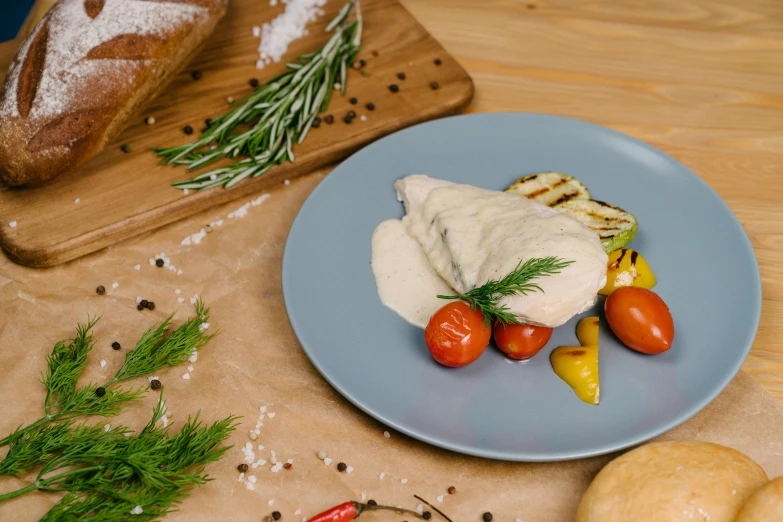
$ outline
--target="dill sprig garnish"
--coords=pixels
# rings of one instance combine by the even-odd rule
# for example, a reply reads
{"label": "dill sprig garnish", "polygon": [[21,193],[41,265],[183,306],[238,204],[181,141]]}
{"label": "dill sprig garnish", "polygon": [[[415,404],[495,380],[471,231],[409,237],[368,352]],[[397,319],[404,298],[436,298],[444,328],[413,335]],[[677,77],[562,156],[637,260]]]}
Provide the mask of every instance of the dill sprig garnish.
{"label": "dill sprig garnish", "polygon": [[[219,186],[229,188],[247,178],[261,176],[276,164],[295,161],[293,144],[302,144],[319,112],[326,112],[334,86],[339,85],[340,92],[345,95],[348,69],[361,48],[362,18],[358,0],[348,0],[325,30],[335,32],[321,50],[300,56],[293,62],[286,63],[287,71],[259,87],[234,110],[213,119],[198,141],[186,145],[154,149],[155,153],[162,158],[161,164],[185,165],[189,172],[224,158],[246,158],[230,165],[214,169],[188,180],[175,182],[173,186],[179,189],[204,190]],[[254,124],[249,130],[239,133],[234,132],[240,124]],[[356,11],[356,20],[348,22],[351,11]]]}
{"label": "dill sprig garnish", "polygon": [[462,300],[468,303],[472,310],[479,310],[483,315],[485,324],[489,326],[496,321],[505,324],[522,324],[517,317],[509,312],[509,308],[505,305],[499,307],[498,303],[505,297],[518,294],[524,295],[528,293],[538,291],[543,292],[542,288],[532,281],[538,278],[559,273],[564,268],[573,263],[573,261],[565,261],[555,257],[548,257],[544,258],[532,258],[523,263],[521,259],[513,271],[501,279],[497,280],[491,280],[479,287],[473,289],[464,294],[453,295],[449,296],[441,295],[436,296],[441,299]]}
{"label": "dill sprig garnish", "polygon": [[[89,320],[87,325],[77,325],[77,336],[69,341],[58,342],[47,360],[47,371],[42,380],[47,392],[44,406],[45,414],[42,418],[23,428],[18,429],[0,441],[0,447],[48,422],[69,420],[81,416],[113,416],[118,414],[126,404],[145,397],[145,389],[141,387],[130,389],[116,385],[120,382],[147,375],[163,368],[181,364],[199,347],[211,339],[216,334],[208,334],[200,326],[209,321],[209,310],[200,299],[195,305],[196,315],[188,319],[167,338],[173,314],[161,323],[150,328],[144,333],[134,349],[129,352],[124,363],[111,380],[102,386],[92,383],[77,388],[76,383],[86,364],[87,356],[95,343],[90,332],[99,319]],[[97,392],[99,388],[106,392],[101,397]]]}

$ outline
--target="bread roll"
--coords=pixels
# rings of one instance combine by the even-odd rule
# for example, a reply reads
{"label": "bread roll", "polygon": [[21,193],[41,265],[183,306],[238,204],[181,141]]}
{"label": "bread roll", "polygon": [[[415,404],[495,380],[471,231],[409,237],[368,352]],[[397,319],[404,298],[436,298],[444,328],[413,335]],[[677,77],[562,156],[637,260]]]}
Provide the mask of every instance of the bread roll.
{"label": "bread roll", "polygon": [[78,168],[111,142],[152,97],[158,93],[203,45],[225,12],[229,0],[59,0],[36,26],[17,52],[0,91],[0,176],[7,185],[36,185]]}
{"label": "bread roll", "polygon": [[768,480],[763,469],[743,453],[720,445],[694,441],[650,443],[622,455],[605,466],[594,479],[581,501],[576,518],[577,522],[667,522],[688,521],[733,522],[736,514],[747,499]]}
{"label": "bread roll", "polygon": [[783,522],[783,477],[778,477],[765,485],[760,489],[745,503],[737,517],[735,522]]}

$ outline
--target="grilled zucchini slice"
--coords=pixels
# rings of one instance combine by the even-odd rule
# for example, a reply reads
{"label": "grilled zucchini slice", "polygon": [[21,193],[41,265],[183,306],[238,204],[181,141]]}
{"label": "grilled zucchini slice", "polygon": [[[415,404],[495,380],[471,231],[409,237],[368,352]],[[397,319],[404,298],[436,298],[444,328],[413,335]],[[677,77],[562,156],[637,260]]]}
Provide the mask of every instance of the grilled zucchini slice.
{"label": "grilled zucchini slice", "polygon": [[626,245],[634,238],[637,232],[637,220],[635,216],[618,207],[613,206],[607,203],[595,200],[571,200],[553,207],[559,211],[571,215],[598,233],[605,252],[609,253]]}
{"label": "grilled zucchini slice", "polygon": [[572,176],[552,171],[529,175],[521,178],[506,189],[505,192],[516,194],[536,201],[551,207],[572,200],[590,200],[590,194],[587,188],[577,179]]}

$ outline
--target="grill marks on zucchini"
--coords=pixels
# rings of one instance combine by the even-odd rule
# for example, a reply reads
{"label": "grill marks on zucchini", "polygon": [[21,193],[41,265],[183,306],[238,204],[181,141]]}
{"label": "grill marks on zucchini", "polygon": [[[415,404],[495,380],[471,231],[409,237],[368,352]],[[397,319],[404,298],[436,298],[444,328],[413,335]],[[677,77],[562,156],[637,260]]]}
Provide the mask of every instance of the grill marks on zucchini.
{"label": "grill marks on zucchini", "polygon": [[552,171],[534,174],[522,177],[504,191],[532,199],[547,206],[553,207],[558,204],[577,199],[588,200],[590,195],[586,187],[578,180],[572,176]]}
{"label": "grill marks on zucchini", "polygon": [[593,200],[572,200],[556,206],[555,209],[578,219],[584,224],[598,233],[604,250],[608,253],[618,249],[626,245],[635,237],[638,225],[636,217],[620,208],[601,201]]}

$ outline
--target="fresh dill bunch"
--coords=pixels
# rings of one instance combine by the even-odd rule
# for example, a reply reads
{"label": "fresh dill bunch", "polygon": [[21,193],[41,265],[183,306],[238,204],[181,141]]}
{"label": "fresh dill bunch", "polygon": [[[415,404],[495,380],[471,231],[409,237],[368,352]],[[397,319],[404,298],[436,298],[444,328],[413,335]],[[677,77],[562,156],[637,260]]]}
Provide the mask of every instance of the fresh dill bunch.
{"label": "fresh dill bunch", "polygon": [[209,308],[206,308],[200,299],[195,305],[196,309],[196,316],[190,318],[172,333],[168,339],[163,340],[173,315],[169,316],[164,322],[148,330],[142,337],[134,349],[127,353],[124,364],[117,372],[113,379],[104,386],[107,387],[117,382],[147,375],[168,366],[176,366],[186,361],[196,349],[213,338],[216,334],[207,334],[202,325],[209,322]]}
{"label": "fresh dill bunch", "polygon": [[520,259],[515,269],[500,280],[492,280],[463,294],[447,296],[438,294],[437,298],[452,300],[462,300],[468,303],[472,310],[478,310],[483,314],[485,325],[489,326],[495,321],[505,324],[523,324],[511,313],[506,305],[498,306],[499,301],[508,296],[519,294],[524,295],[528,293],[543,290],[538,284],[531,282],[538,278],[555,274],[574,262],[562,260],[556,257],[548,257],[544,258],[532,258],[523,263]]}
{"label": "fresh dill bunch", "polygon": [[[79,416],[113,416],[118,414],[126,404],[143,398],[147,391],[142,387],[131,389],[115,386],[119,382],[146,375],[166,367],[180,365],[199,347],[211,339],[216,334],[206,334],[200,326],[209,320],[209,311],[200,299],[195,305],[196,315],[188,319],[167,338],[173,314],[161,323],[150,328],[144,333],[134,349],[127,354],[125,362],[112,379],[102,386],[92,383],[77,388],[76,383],[86,364],[86,359],[94,343],[90,331],[98,319],[91,320],[85,325],[77,325],[77,336],[68,342],[62,341],[57,343],[47,361],[47,372],[41,380],[47,388],[44,416],[26,427],[21,427],[0,441],[0,447],[48,422],[72,419]],[[104,392],[101,397],[97,392],[99,387]]]}
{"label": "fresh dill bunch", "polygon": [[[207,464],[219,460],[230,447],[224,444],[237,425],[238,417],[230,416],[207,426],[198,420],[198,415],[189,419],[178,432],[172,435],[158,423],[165,411],[161,394],[148,424],[136,435],[126,437],[117,429],[107,432],[95,431],[92,437],[77,437],[44,466],[33,483],[20,489],[0,495],[0,502],[21,496],[33,491],[64,491],[69,493],[41,520],[116,520],[126,518],[137,505],[148,515],[140,520],[150,520],[162,516],[183,500],[194,486],[202,485],[211,480],[203,471]],[[34,446],[32,438],[25,437],[14,442],[30,444],[25,454],[30,454]]]}

